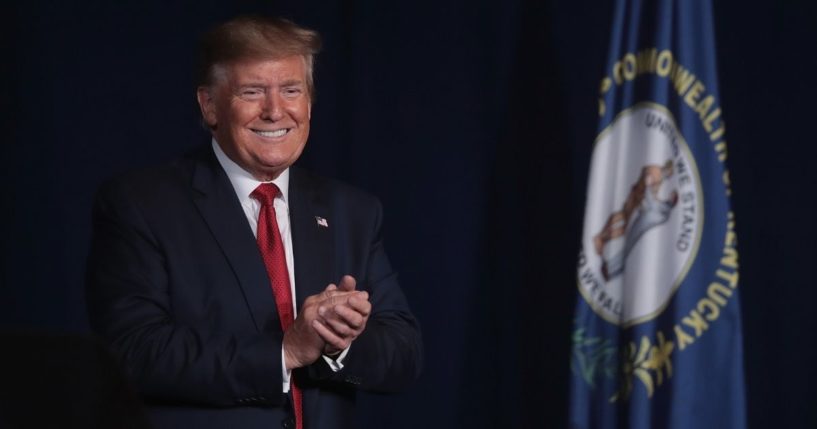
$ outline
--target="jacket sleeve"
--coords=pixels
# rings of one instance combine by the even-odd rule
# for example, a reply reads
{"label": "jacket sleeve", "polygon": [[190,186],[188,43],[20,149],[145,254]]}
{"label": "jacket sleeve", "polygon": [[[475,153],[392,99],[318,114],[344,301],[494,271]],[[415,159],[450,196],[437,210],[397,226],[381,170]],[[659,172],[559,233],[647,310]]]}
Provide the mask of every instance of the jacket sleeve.
{"label": "jacket sleeve", "polygon": [[354,385],[362,389],[380,392],[393,392],[403,390],[419,377],[422,367],[422,343],[419,325],[412,313],[384,250],[381,228],[382,222],[382,205],[376,200],[370,217],[371,221],[366,235],[369,239],[366,254],[359,270],[365,274],[357,277],[365,280],[356,287],[369,292],[372,305],[372,311],[364,331],[352,344],[343,362],[344,368],[334,373],[321,358],[307,369],[312,379],[328,379],[342,383]]}
{"label": "jacket sleeve", "polygon": [[214,326],[187,326],[175,318],[171,297],[174,292],[169,283],[169,268],[165,251],[153,233],[151,225],[142,214],[138,204],[124,197],[130,190],[112,183],[102,188],[97,196],[93,211],[93,234],[87,269],[87,306],[92,329],[106,340],[124,364],[129,376],[144,395],[166,400],[220,406],[263,404],[277,405],[285,400],[282,393],[281,354],[282,336],[250,330],[246,332],[227,332]]}

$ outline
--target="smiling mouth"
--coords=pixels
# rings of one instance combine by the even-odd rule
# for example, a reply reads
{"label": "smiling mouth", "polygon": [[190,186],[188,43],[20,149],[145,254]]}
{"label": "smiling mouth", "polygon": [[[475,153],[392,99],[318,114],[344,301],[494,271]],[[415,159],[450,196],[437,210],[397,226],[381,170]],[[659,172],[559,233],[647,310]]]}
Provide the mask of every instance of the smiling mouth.
{"label": "smiling mouth", "polygon": [[287,134],[291,129],[289,128],[286,128],[273,131],[269,131],[257,130],[253,129],[252,131],[258,135],[269,138],[276,138],[281,137]]}

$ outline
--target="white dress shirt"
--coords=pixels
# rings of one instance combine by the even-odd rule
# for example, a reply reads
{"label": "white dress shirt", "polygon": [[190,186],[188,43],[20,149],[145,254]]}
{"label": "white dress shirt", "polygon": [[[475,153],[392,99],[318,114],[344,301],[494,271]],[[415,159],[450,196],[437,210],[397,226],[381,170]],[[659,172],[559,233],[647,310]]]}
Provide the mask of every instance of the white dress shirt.
{"label": "white dress shirt", "polygon": [[[270,182],[263,182],[259,181],[233,161],[224,152],[213,138],[212,146],[219,163],[225,171],[234,189],[254,235],[257,235],[257,226],[261,205],[258,201],[249,195],[262,183],[273,183],[279,188],[280,193],[275,199],[273,203],[276,215],[276,219],[284,248],[287,268],[289,277],[294,317],[297,317],[297,310],[292,239],[288,201],[289,183],[289,169],[284,170],[278,177]],[[336,360],[323,356],[333,371],[338,371],[343,368],[342,362],[350,348],[346,348]],[[286,368],[283,345],[281,355],[283,383],[283,391],[288,393],[291,373]]]}

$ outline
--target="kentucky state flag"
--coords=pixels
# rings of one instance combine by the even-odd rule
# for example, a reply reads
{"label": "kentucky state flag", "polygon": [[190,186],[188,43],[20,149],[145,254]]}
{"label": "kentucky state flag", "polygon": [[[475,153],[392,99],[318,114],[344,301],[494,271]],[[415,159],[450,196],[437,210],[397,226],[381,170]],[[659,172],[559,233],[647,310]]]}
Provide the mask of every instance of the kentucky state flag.
{"label": "kentucky state flag", "polygon": [[718,93],[711,4],[706,0],[621,0],[616,3],[607,66],[600,83],[598,135],[593,149],[577,278],[578,298],[573,335],[570,423],[572,428],[652,428],[670,429],[745,428],[741,327],[738,294],[738,254],[729,197],[730,193],[724,123]]}

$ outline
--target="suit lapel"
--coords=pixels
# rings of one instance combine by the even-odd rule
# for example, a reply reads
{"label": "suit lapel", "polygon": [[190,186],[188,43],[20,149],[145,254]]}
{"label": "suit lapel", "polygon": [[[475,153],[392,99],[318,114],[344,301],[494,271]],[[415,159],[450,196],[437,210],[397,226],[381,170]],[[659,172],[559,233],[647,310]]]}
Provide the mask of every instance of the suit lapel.
{"label": "suit lapel", "polygon": [[208,147],[207,153],[198,159],[193,171],[192,186],[198,192],[194,194],[194,202],[206,222],[232,268],[237,278],[257,329],[263,332],[276,330],[280,331],[280,323],[278,319],[273,295],[270,290],[269,279],[255,240],[242,208],[227,175],[218,163],[212,150]]}
{"label": "suit lapel", "polygon": [[332,269],[334,262],[332,248],[332,219],[329,212],[328,203],[311,177],[299,169],[290,168],[290,184],[289,201],[293,244],[296,296],[297,306],[300,310],[306,297],[319,293],[331,282],[336,282],[340,279],[334,279]]}

